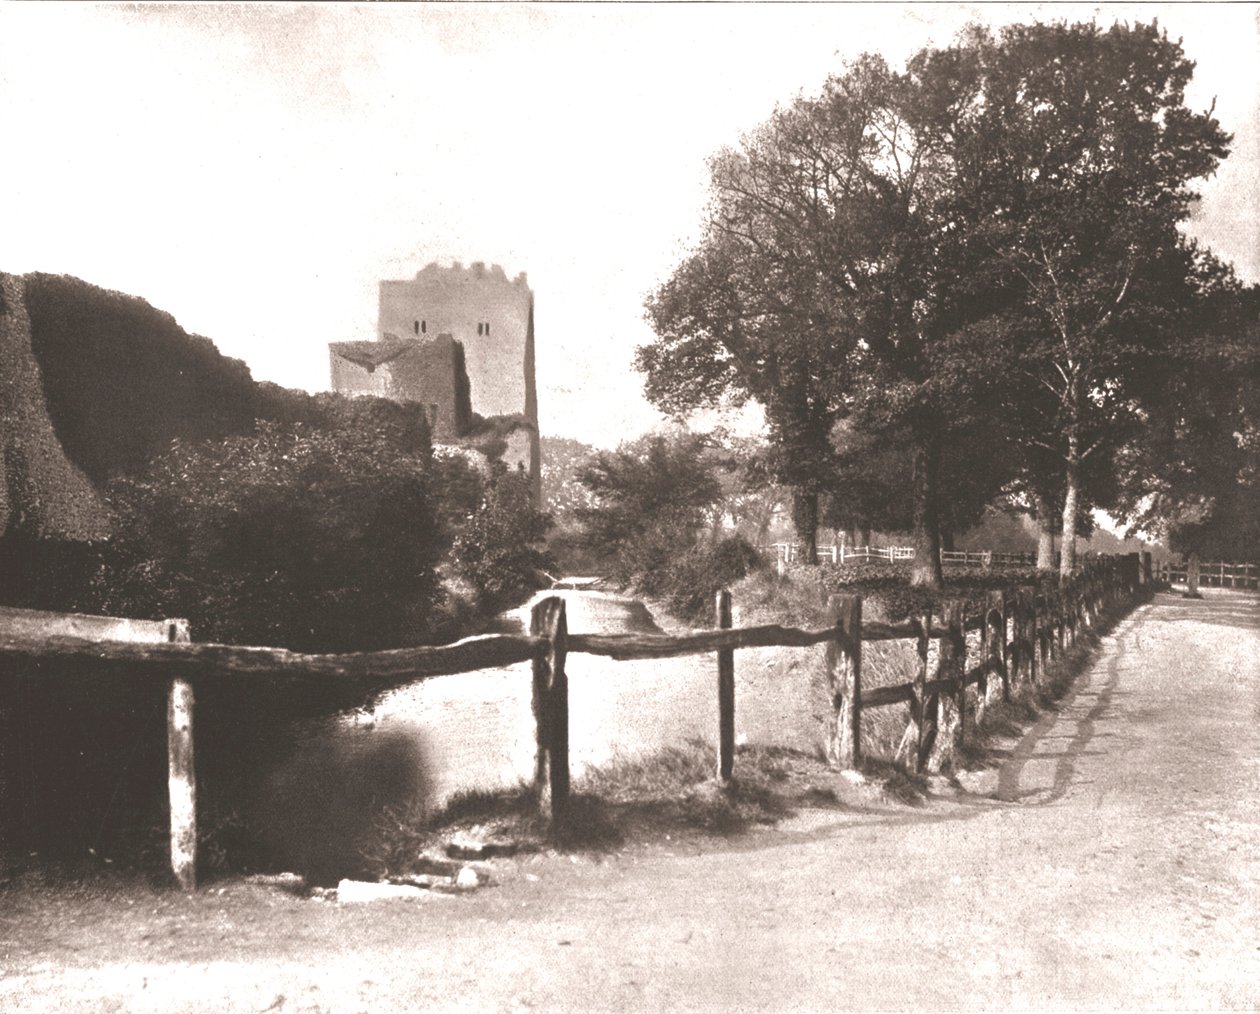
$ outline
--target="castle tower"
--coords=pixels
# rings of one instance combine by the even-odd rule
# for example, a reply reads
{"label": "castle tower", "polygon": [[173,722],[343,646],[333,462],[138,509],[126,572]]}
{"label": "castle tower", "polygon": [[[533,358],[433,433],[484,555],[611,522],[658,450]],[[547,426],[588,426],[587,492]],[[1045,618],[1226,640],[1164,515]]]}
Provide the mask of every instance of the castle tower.
{"label": "castle tower", "polygon": [[[522,465],[530,476],[536,502],[541,502],[541,472],[534,353],[533,294],[523,273],[509,280],[501,267],[477,262],[466,268],[457,263],[447,269],[431,262],[412,279],[381,281],[376,342],[336,343],[331,349],[334,390],[425,402],[435,415],[435,437],[462,435],[469,406],[479,416],[519,416],[525,425],[510,433],[503,459],[510,469]],[[467,386],[462,392],[457,359],[461,359]],[[455,389],[447,393],[454,372]]]}

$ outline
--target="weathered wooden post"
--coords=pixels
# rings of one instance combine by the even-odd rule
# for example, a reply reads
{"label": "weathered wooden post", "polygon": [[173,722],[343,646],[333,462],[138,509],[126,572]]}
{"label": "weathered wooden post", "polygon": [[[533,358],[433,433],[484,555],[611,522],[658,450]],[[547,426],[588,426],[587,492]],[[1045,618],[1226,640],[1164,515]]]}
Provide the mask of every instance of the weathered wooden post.
{"label": "weathered wooden post", "polygon": [[1017,627],[1019,631],[1018,640],[1020,656],[1020,666],[1022,678],[1029,683],[1036,684],[1035,626],[1036,622],[1035,605],[1035,586],[1019,586],[1017,593]]}
{"label": "weathered wooden post", "polygon": [[952,683],[948,690],[936,695],[937,721],[936,740],[928,762],[929,771],[939,772],[952,766],[963,746],[965,731],[965,669],[966,658],[964,616],[964,603],[955,600],[943,603],[942,618],[945,629],[938,651],[938,678]]}
{"label": "weathered wooden post", "polygon": [[[721,783],[726,784],[732,779],[735,748],[735,711],[734,648],[722,648],[717,651],[719,728],[719,741],[717,777]],[[722,589],[717,594],[715,603],[718,627],[725,630],[733,627],[730,590]]]}
{"label": "weathered wooden post", "polygon": [[[168,787],[170,810],[170,851],[172,871],[181,888],[190,892],[196,889],[197,839],[196,788],[193,730],[194,696],[192,684],[182,679],[174,679],[169,686],[167,717],[168,747]],[[167,642],[176,643],[190,643],[190,626],[186,619],[167,619]]]}
{"label": "weathered wooden post", "polygon": [[1062,655],[1058,637],[1058,620],[1060,612],[1058,602],[1058,587],[1047,587],[1044,594],[1045,600],[1044,620],[1046,625],[1044,634],[1049,651],[1049,656],[1052,661],[1056,660]]}
{"label": "weathered wooden post", "polygon": [[1034,595],[1034,616],[1035,642],[1037,649],[1041,680],[1045,680],[1048,674],[1050,651],[1050,592],[1048,591],[1043,595]]}
{"label": "weathered wooden post", "polygon": [[1065,652],[1067,647],[1067,629],[1068,625],[1067,616],[1067,597],[1062,587],[1055,589],[1054,596],[1055,626],[1055,635],[1057,642],[1058,655],[1062,656]]}
{"label": "weathered wooden post", "polygon": [[916,637],[917,669],[912,685],[907,726],[895,755],[895,760],[908,759],[914,771],[921,771],[931,744],[932,735],[928,730],[928,717],[929,703],[927,691],[928,663],[931,617],[929,613],[911,620],[917,631]]}
{"label": "weathered wooden post", "polygon": [[1067,629],[1068,641],[1072,646],[1076,647],[1076,630],[1080,620],[1080,597],[1075,578],[1068,578],[1067,584],[1062,587],[1063,599],[1067,608]]}
{"label": "weathered wooden post", "polygon": [[914,769],[917,773],[922,770],[935,738],[935,699],[929,696],[927,689],[929,649],[930,645],[931,615],[930,611],[918,618],[919,632],[917,640],[918,665],[913,687],[912,718],[914,722],[915,736],[913,747],[915,751]]}
{"label": "weathered wooden post", "polygon": [[1005,591],[991,591],[987,597],[988,621],[986,625],[989,639],[988,652],[991,671],[996,671],[1000,676],[1001,694],[1004,702],[1010,702],[1009,652],[1007,634],[1007,626],[1008,610]]}
{"label": "weathered wooden post", "polygon": [[828,738],[828,759],[834,767],[857,769],[861,761],[861,629],[862,599],[858,596],[831,596],[828,602],[828,614],[835,626],[837,636],[826,644],[826,667],[832,699],[831,729]]}
{"label": "weathered wooden post", "polygon": [[547,639],[547,644],[533,662],[533,707],[536,725],[535,791],[542,807],[550,806],[552,820],[556,823],[562,822],[570,790],[567,676],[565,670],[567,650],[567,622],[563,597],[551,596],[534,605],[531,616],[531,635]]}

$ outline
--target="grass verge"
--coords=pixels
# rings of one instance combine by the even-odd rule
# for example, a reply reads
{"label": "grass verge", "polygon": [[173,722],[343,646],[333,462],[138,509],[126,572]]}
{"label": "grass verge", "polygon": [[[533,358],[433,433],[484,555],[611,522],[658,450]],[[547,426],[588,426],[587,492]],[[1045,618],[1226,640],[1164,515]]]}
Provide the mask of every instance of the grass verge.
{"label": "grass verge", "polygon": [[420,856],[446,850],[450,842],[466,836],[488,844],[492,854],[557,849],[567,851],[610,851],[630,841],[693,835],[735,835],[758,825],[772,824],[804,807],[845,807],[837,776],[822,759],[784,747],[744,746],[737,751],[734,778],[724,786],[715,779],[716,750],[705,742],[693,740],[648,754],[618,757],[577,777],[562,823],[555,827],[529,787],[460,793],[436,811],[390,811],[378,825],[379,845],[367,859],[376,872],[388,876],[407,872]]}

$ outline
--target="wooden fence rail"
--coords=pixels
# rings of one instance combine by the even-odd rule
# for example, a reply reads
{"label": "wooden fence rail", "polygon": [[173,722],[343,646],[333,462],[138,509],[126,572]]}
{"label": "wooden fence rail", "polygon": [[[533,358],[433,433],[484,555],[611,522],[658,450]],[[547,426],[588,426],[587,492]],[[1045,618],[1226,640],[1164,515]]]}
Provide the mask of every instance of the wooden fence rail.
{"label": "wooden fence rail", "polygon": [[[827,602],[832,624],[817,631],[772,625],[732,629],[730,593],[718,594],[717,629],[683,634],[569,634],[562,597],[544,598],[532,611],[530,634],[475,637],[444,646],[334,655],[307,655],[274,648],[188,643],[186,623],[169,620],[169,639],[159,644],[101,639],[90,623],[67,626],[72,635],[47,636],[29,612],[0,609],[0,658],[67,662],[78,672],[149,677],[170,682],[168,738],[170,759],[172,865],[181,884],[191,890],[195,882],[195,785],[192,769],[194,689],[198,682],[228,676],[293,680],[337,680],[368,694],[413,680],[531,662],[536,733],[534,779],[537,796],[556,822],[563,821],[570,790],[567,656],[582,653],[620,659],[650,659],[717,653],[718,778],[728,782],[734,774],[735,650],[750,648],[826,646],[826,671],[833,704],[827,736],[829,760],[837,767],[855,767],[863,756],[861,714],[868,709],[908,704],[907,730],[899,753],[917,770],[946,767],[964,743],[972,711],[976,721],[995,693],[1008,700],[1014,687],[1043,680],[1047,665],[1110,607],[1129,599],[1150,581],[1150,564],[1133,555],[1093,559],[1059,589],[1038,591],[1032,586],[989,593],[982,608],[969,613],[961,601],[948,601],[938,610],[899,624],[865,622],[859,596],[835,596]],[[862,647],[865,642],[914,640],[919,660],[914,681],[866,689],[862,681]],[[980,632],[981,649],[974,665],[968,665],[967,632]],[[935,671],[928,671],[931,641],[940,641]],[[55,669],[43,665],[39,678],[55,678]],[[974,703],[967,694],[972,686],[979,688]]]}
{"label": "wooden fence rail", "polygon": [[[891,562],[914,559],[915,549],[909,546],[855,547],[837,545],[816,547],[819,563]],[[989,568],[995,566],[1028,567],[1036,564],[1036,555],[1027,553],[1008,553],[989,551],[950,551],[942,550],[940,554],[942,566],[971,566]],[[791,563],[800,559],[803,551],[802,544],[783,542],[761,547],[762,552],[773,556],[781,563]]]}
{"label": "wooden fence rail", "polygon": [[[1255,589],[1260,588],[1260,563],[1236,563],[1224,561],[1204,561],[1199,564],[1199,585],[1210,587],[1250,588]],[[1163,560],[1155,565],[1154,574],[1161,582],[1169,584],[1186,584],[1188,579],[1189,565],[1186,561],[1176,562],[1169,560]]]}

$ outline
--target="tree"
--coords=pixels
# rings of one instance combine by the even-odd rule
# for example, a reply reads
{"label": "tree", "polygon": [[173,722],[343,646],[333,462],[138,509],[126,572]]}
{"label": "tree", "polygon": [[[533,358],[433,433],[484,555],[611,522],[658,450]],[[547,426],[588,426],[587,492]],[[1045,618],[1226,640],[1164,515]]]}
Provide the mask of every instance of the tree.
{"label": "tree", "polygon": [[[700,406],[739,405],[752,398],[760,403],[766,414],[771,444],[765,460],[771,477],[794,490],[793,516],[809,562],[816,560],[819,493],[832,464],[829,432],[839,413],[832,377],[839,358],[825,330],[808,325],[809,300],[791,292],[792,279],[761,250],[739,240],[731,224],[725,231],[715,228],[704,246],[681,264],[672,277],[648,299],[647,310],[659,340],[639,349],[637,363],[646,376],[646,393],[653,403],[672,415],[683,416]],[[715,180],[728,178],[740,172],[739,156],[730,153],[714,162]],[[752,216],[745,229],[774,228]],[[756,172],[760,159],[749,162],[748,171]],[[769,137],[763,144],[772,150],[775,140]],[[760,157],[770,157],[760,148],[754,149]],[[775,285],[776,274],[786,283]]]}
{"label": "tree", "polygon": [[666,586],[672,560],[695,547],[712,527],[711,520],[722,493],[706,438],[691,433],[674,437],[652,436],[620,447],[614,452],[599,452],[590,464],[579,473],[579,480],[590,490],[595,506],[577,508],[585,544],[608,559],[614,577],[623,584],[635,583],[650,594]]}
{"label": "tree", "polygon": [[1210,174],[1227,152],[1228,139],[1210,113],[1193,113],[1184,105],[1184,90],[1194,66],[1158,26],[1069,24],[1008,26],[996,40],[974,32],[965,49],[979,56],[976,66],[984,101],[958,146],[959,159],[968,169],[957,177],[971,186],[959,192],[960,216],[976,225],[970,241],[987,250],[988,269],[1019,294],[1029,325],[1021,329],[1020,371],[1049,394],[1033,443],[1054,456],[1062,473],[1063,575],[1074,569],[1074,537],[1082,504],[1085,471],[1091,458],[1105,455],[1133,406],[1128,383],[1164,352],[1179,305],[1184,305],[1191,259],[1177,229],[1195,197],[1189,182]]}
{"label": "tree", "polygon": [[650,399],[674,412],[727,398],[754,398],[766,408],[772,443],[780,454],[778,477],[797,491],[798,515],[805,528],[816,522],[816,495],[835,466],[830,434],[839,419],[850,418],[871,433],[907,432],[912,478],[913,583],[939,585],[940,458],[952,424],[965,415],[984,367],[984,333],[975,326],[994,312],[997,293],[973,266],[956,219],[954,142],[975,104],[974,81],[961,50],[920,54],[902,74],[869,55],[827,82],[820,96],[796,101],[711,164],[712,205],[703,242],[647,304],[658,341],[639,351]]}
{"label": "tree", "polygon": [[1171,547],[1190,558],[1190,595],[1197,594],[1198,561],[1205,555],[1247,560],[1260,558],[1260,285],[1245,290],[1226,267],[1205,256],[1200,262],[1200,282],[1194,312],[1185,316],[1183,338],[1172,350],[1163,370],[1152,376],[1142,398],[1143,438],[1126,448],[1122,504],[1132,526],[1166,537]]}
{"label": "tree", "polygon": [[722,478],[747,457],[711,435],[683,433],[669,437],[653,436],[618,448],[616,452],[600,452],[580,477],[595,499],[595,505],[578,511],[587,544],[603,554],[615,578],[645,594],[663,597],[675,615],[694,621],[712,617],[712,593],[762,564],[757,552],[743,537],[727,534],[726,522],[730,519]]}

